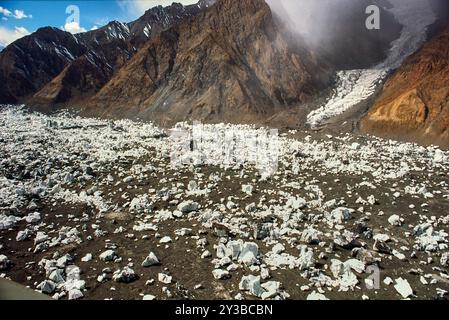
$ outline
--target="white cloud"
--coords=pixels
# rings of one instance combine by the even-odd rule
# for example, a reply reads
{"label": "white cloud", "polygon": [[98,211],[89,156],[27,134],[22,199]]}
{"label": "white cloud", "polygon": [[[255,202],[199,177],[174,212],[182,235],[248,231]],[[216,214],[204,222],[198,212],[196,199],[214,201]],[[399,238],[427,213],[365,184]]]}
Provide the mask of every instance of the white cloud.
{"label": "white cloud", "polygon": [[28,18],[32,18],[32,17],[31,13],[30,15],[24,14],[26,13],[22,10],[14,10],[14,18],[19,19]]}
{"label": "white cloud", "polygon": [[170,6],[173,2],[177,2],[181,3],[185,5],[193,4],[198,2],[198,0],[177,0],[179,1],[171,0],[117,0],[118,4],[122,10],[126,11],[128,14],[134,18],[141,16],[144,12],[150,8],[160,5],[165,6]]}
{"label": "white cloud", "polygon": [[73,21],[71,22],[66,23],[62,29],[73,34],[82,33],[82,32],[86,32],[86,29],[80,26],[78,22]]}
{"label": "white cloud", "polygon": [[5,16],[9,17],[12,16],[12,12],[10,11],[6,8],[4,8],[0,6],[0,13],[4,15]]}
{"label": "white cloud", "polygon": [[5,47],[16,40],[25,36],[29,34],[31,33],[25,28],[23,27],[15,27],[15,29],[10,29],[3,27],[0,26],[0,45]]}
{"label": "white cloud", "polygon": [[12,17],[16,19],[32,18],[32,15],[30,14],[27,15],[23,10],[19,10],[17,9],[12,12],[6,8],[0,6],[0,14],[3,14],[4,17]]}
{"label": "white cloud", "polygon": [[94,31],[92,30],[97,30],[98,28],[99,27],[95,25],[89,30]]}

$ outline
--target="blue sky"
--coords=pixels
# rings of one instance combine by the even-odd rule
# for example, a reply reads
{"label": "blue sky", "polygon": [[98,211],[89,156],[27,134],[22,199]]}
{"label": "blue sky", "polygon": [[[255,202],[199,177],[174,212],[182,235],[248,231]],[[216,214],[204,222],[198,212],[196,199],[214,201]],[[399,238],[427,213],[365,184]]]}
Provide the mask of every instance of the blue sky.
{"label": "blue sky", "polygon": [[[196,3],[198,0],[89,0],[74,1],[58,0],[34,0],[18,1],[0,0],[0,46],[4,46],[25,35],[33,32],[40,27],[47,26],[57,27],[73,33],[81,32],[100,27],[110,21],[115,20],[126,22],[132,21],[140,16],[149,8],[159,5],[168,5],[174,2],[180,2],[186,4]],[[75,15],[66,12],[66,8],[71,5],[79,7],[79,19],[74,19]]]}

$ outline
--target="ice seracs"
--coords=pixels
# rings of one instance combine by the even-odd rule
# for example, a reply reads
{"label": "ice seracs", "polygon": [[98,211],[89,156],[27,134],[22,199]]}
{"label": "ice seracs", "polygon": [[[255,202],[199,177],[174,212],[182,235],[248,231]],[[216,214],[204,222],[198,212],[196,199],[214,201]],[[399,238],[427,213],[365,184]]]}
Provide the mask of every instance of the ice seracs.
{"label": "ice seracs", "polygon": [[[313,128],[317,128],[331,118],[341,114],[372,96],[385,77],[387,77],[390,71],[398,68],[405,59],[416,51],[422,45],[426,38],[426,29],[437,19],[433,9],[424,3],[418,3],[419,7],[409,5],[399,0],[392,0],[392,8],[388,9],[403,26],[400,37],[392,43],[386,59],[382,62],[370,69],[358,70],[345,70],[337,72],[337,85],[328,101],[317,109],[309,113],[307,117],[307,122]],[[442,159],[438,155],[437,160]]]}

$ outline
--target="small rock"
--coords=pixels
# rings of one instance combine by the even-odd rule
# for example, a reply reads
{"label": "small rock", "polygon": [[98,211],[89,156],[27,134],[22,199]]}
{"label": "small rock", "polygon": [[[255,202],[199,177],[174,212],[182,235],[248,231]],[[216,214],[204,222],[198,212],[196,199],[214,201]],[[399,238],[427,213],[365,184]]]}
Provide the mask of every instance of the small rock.
{"label": "small rock", "polygon": [[106,251],[100,254],[99,259],[105,261],[114,261],[117,256],[116,252],[113,250],[106,250]]}
{"label": "small rock", "polygon": [[179,204],[177,207],[178,210],[185,214],[192,212],[197,211],[199,207],[198,203],[194,202],[189,200],[190,201],[185,201]]}
{"label": "small rock", "polygon": [[134,270],[127,266],[126,266],[121,270],[116,270],[118,271],[114,272],[113,279],[114,281],[119,282],[128,283],[132,282],[138,278],[136,272],[135,274]]}
{"label": "small rock", "polygon": [[16,241],[21,242],[19,241],[23,241],[29,239],[31,235],[31,231],[27,228],[22,231],[19,231],[16,237]]}
{"label": "small rock", "polygon": [[156,255],[152,252],[150,252],[150,253],[145,259],[142,263],[142,266],[145,267],[149,267],[157,265],[161,264],[160,263]]}
{"label": "small rock", "polygon": [[45,280],[38,285],[38,289],[42,291],[41,292],[48,294],[52,294],[55,290],[56,289],[56,285],[53,281],[49,280]]}
{"label": "small rock", "polygon": [[47,236],[44,232],[38,231],[35,237],[34,244],[36,245],[46,241],[49,239],[48,234]]}
{"label": "small rock", "polygon": [[394,249],[391,252],[393,255],[394,256],[400,260],[405,260],[406,258],[406,256],[400,252]]}
{"label": "small rock", "polygon": [[300,251],[300,255],[298,260],[299,264],[299,269],[301,270],[305,270],[314,266],[315,264],[315,260],[313,256],[313,251],[309,248],[306,246],[301,246]]}
{"label": "small rock", "polygon": [[129,183],[133,181],[133,177],[132,176],[128,176],[124,178],[123,181],[125,183]]}
{"label": "small rock", "polygon": [[325,217],[328,222],[334,224],[341,224],[346,221],[350,219],[352,217],[352,213],[354,210],[343,207],[340,207],[335,209],[330,213],[325,213]]}
{"label": "small rock", "polygon": [[212,271],[213,277],[218,280],[224,280],[229,278],[230,276],[229,272],[225,270],[220,269],[216,269]]}
{"label": "small rock", "polygon": [[28,214],[25,218],[25,222],[33,224],[39,222],[41,219],[41,217],[39,212],[35,212]]}
{"label": "small rock", "polygon": [[203,259],[208,258],[212,256],[211,252],[207,250],[206,250],[202,253],[201,258]]}
{"label": "small rock", "polygon": [[93,258],[92,254],[90,253],[87,254],[82,258],[81,259],[82,262],[88,262],[92,260]]}
{"label": "small rock", "polygon": [[373,246],[373,250],[374,250],[380,253],[386,254],[390,254],[392,253],[392,249],[384,242],[379,240],[376,240]]}
{"label": "small rock", "polygon": [[265,290],[261,285],[259,276],[250,275],[248,276],[243,276],[242,279],[239,284],[239,289],[245,291],[247,291],[254,296],[261,298],[263,293],[265,292]]}
{"label": "small rock", "polygon": [[63,270],[61,269],[54,269],[50,274],[48,278],[50,280],[57,284],[64,282],[65,280],[63,276]]}
{"label": "small rock", "polygon": [[242,185],[242,191],[248,195],[251,196],[253,191],[253,186],[251,185]]}
{"label": "small rock", "polygon": [[170,284],[172,281],[172,276],[170,276],[164,273],[159,273],[158,276],[158,281],[165,284]]}
{"label": "small rock", "polygon": [[164,244],[171,243],[172,241],[172,239],[168,236],[164,236],[166,237],[161,238],[159,242],[159,243]]}
{"label": "small rock", "polygon": [[1,256],[0,254],[0,270],[5,270],[9,268],[11,263],[9,259],[6,257],[8,256],[6,256],[2,254]]}
{"label": "small rock", "polygon": [[315,291],[314,291],[308,295],[306,299],[307,300],[330,300],[327,298],[322,294]]}
{"label": "small rock", "polygon": [[78,289],[73,289],[68,292],[68,299],[71,300],[77,300],[82,298],[83,297],[84,297],[83,293]]}
{"label": "small rock", "polygon": [[405,299],[413,295],[413,291],[410,285],[407,280],[401,278],[397,278],[399,279],[396,279],[396,285],[394,285],[394,287],[399,294]]}
{"label": "small rock", "polygon": [[273,298],[279,294],[280,292],[281,283],[277,281],[268,281],[268,282],[261,284],[262,288],[266,291],[262,293],[261,298],[264,300]]}
{"label": "small rock", "polygon": [[442,254],[440,260],[440,264],[445,267],[449,267],[449,253],[447,252],[446,252]]}
{"label": "small rock", "polygon": [[388,220],[389,224],[393,226],[401,226],[402,224],[400,216],[396,215],[393,215],[388,218]]}

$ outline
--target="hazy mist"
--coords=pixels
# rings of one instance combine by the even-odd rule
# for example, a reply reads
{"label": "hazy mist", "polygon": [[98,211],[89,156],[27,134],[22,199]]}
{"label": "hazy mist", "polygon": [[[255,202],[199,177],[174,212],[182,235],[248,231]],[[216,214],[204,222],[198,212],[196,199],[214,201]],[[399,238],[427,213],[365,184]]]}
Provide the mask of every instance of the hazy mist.
{"label": "hazy mist", "polygon": [[368,5],[375,4],[381,7],[386,7],[392,4],[396,6],[401,5],[412,6],[418,2],[427,1],[429,0],[266,0],[275,14],[279,17],[293,30],[301,35],[308,42],[312,44],[316,44],[324,40],[333,38],[334,34],[338,31],[334,27],[340,22],[348,20],[348,23],[353,23],[354,17],[357,16],[358,24],[361,28],[365,28],[364,21],[368,16],[364,11]]}

